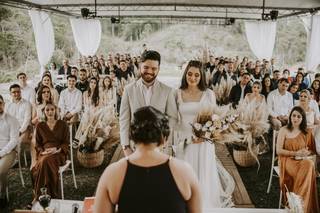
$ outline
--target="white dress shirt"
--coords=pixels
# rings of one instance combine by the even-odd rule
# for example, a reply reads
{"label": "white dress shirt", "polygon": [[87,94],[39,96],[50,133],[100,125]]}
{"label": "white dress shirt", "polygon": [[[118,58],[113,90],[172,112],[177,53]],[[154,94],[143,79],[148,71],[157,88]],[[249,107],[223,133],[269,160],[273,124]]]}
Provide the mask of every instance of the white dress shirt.
{"label": "white dress shirt", "polygon": [[0,157],[2,157],[7,154],[9,153],[15,148],[19,141],[19,124],[17,119],[10,115],[6,113],[2,113],[2,115],[0,115]]}
{"label": "white dress shirt", "polygon": [[18,103],[12,102],[7,104],[6,107],[6,112],[10,115],[14,117],[18,120],[20,126],[19,131],[21,133],[22,133],[27,130],[27,129],[31,122],[32,111],[32,107],[30,103],[22,98],[21,99]]}
{"label": "white dress shirt", "polygon": [[142,92],[145,102],[146,106],[149,106],[151,101],[152,93],[153,95],[153,89],[156,84],[160,84],[159,83],[156,79],[154,83],[154,84],[148,87],[144,84],[143,83],[142,81],[139,82],[139,86]]}
{"label": "white dress shirt", "polygon": [[71,89],[67,88],[63,90],[60,95],[59,103],[58,105],[61,111],[61,117],[63,117],[69,112],[73,115],[80,112],[82,108],[82,92],[76,88],[75,87],[72,91]]}
{"label": "white dress shirt", "polygon": [[278,89],[274,89],[276,90],[271,91],[268,96],[267,101],[268,106],[270,115],[274,117],[281,116],[288,116],[290,112],[293,107],[293,98],[292,94],[286,91],[284,95],[282,95],[280,94]]}
{"label": "white dress shirt", "polygon": [[35,98],[36,96],[35,89],[27,85],[25,87],[21,87],[21,94],[22,98],[26,100],[27,102],[28,100],[31,104],[35,104]]}

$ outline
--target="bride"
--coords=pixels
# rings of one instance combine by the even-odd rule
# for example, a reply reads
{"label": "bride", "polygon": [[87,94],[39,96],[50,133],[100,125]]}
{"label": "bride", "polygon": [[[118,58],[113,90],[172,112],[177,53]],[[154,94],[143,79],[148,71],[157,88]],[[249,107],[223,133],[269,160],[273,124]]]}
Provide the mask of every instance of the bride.
{"label": "bride", "polygon": [[[195,138],[192,134],[192,129],[190,124],[193,123],[196,118],[198,113],[203,109],[210,107],[217,107],[214,92],[207,88],[205,82],[205,75],[202,69],[202,63],[199,61],[191,60],[188,64],[184,72],[180,88],[177,92],[176,98],[179,112],[180,120],[178,129],[176,135],[178,142],[177,157],[185,160],[191,165],[198,176],[203,200],[204,209],[231,207],[233,204],[231,199],[234,188],[234,181],[221,164],[216,158],[215,153],[215,146],[199,138]],[[184,146],[187,142],[188,146]]]}

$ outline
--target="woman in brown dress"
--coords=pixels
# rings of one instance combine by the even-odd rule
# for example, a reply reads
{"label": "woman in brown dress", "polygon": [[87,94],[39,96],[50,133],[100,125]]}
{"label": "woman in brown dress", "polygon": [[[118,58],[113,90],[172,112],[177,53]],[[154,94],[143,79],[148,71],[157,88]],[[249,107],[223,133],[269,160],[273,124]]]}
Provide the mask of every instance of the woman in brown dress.
{"label": "woman in brown dress", "polygon": [[69,130],[66,122],[61,120],[57,120],[57,107],[51,103],[47,103],[44,109],[44,113],[45,121],[38,124],[36,128],[36,147],[37,157],[35,165],[31,170],[34,190],[34,199],[38,199],[40,192],[40,188],[46,187],[49,195],[53,198],[59,198],[59,177],[58,173],[59,167],[65,163],[69,150]]}
{"label": "woman in brown dress", "polygon": [[314,141],[311,130],[307,128],[306,114],[302,108],[297,106],[292,109],[289,118],[289,122],[287,126],[280,128],[277,141],[277,153],[279,157],[280,175],[280,188],[285,196],[285,185],[291,193],[292,192],[302,197],[304,208],[305,213],[313,213],[319,212],[316,181],[315,166],[313,161],[307,157],[315,153],[316,153]]}

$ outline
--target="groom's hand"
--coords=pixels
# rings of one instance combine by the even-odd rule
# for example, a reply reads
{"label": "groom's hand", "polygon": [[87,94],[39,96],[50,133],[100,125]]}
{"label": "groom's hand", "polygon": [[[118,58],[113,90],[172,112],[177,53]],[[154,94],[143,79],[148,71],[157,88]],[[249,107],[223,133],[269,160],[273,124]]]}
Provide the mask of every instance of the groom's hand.
{"label": "groom's hand", "polygon": [[125,156],[127,157],[133,153],[133,151],[129,145],[124,145],[126,146],[122,146],[122,150],[123,150]]}
{"label": "groom's hand", "polygon": [[127,157],[133,153],[133,150],[130,148],[126,148],[128,149],[124,150],[124,153],[126,157]]}

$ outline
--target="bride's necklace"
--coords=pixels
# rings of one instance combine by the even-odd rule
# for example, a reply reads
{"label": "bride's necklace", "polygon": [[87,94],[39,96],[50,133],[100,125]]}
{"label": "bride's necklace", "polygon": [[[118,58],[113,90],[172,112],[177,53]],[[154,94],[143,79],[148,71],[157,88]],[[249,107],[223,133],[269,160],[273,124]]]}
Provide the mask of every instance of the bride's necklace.
{"label": "bride's necklace", "polygon": [[203,92],[200,90],[185,90],[184,92],[183,99],[185,99],[185,101],[199,101],[199,100],[201,97]]}

